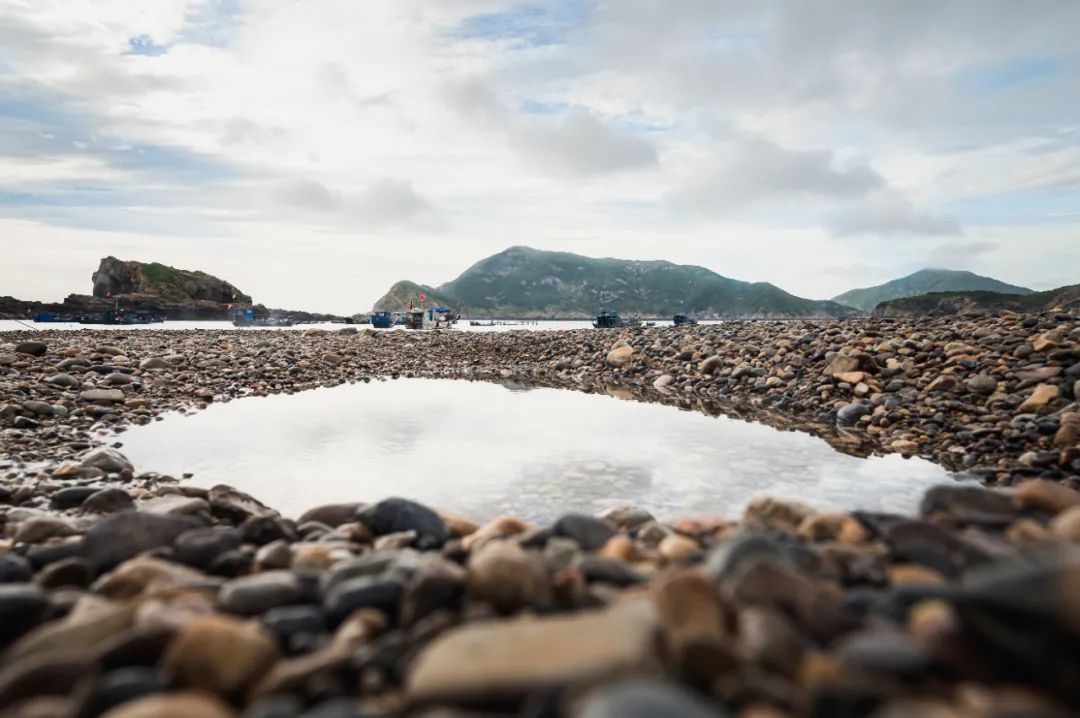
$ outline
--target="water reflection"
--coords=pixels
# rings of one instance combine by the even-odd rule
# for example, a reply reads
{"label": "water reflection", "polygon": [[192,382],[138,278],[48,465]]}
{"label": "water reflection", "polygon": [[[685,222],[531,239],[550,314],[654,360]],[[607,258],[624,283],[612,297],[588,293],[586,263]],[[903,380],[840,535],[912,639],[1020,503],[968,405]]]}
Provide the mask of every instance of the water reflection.
{"label": "water reflection", "polygon": [[195,415],[131,429],[124,437],[125,451],[139,468],[178,475],[192,471],[197,484],[231,483],[291,515],[317,504],[338,501],[368,501],[399,494],[482,519],[510,512],[531,520],[546,520],[566,510],[594,511],[626,502],[643,505],[663,519],[703,512],[736,515],[751,496],[761,493],[792,497],[822,506],[892,510],[911,510],[927,486],[948,479],[945,471],[927,461],[890,456],[861,459],[841,453],[817,437],[724,417],[715,418],[658,405],[613,400],[607,396],[512,385],[408,379],[326,389],[285,396],[246,399],[216,406]]}

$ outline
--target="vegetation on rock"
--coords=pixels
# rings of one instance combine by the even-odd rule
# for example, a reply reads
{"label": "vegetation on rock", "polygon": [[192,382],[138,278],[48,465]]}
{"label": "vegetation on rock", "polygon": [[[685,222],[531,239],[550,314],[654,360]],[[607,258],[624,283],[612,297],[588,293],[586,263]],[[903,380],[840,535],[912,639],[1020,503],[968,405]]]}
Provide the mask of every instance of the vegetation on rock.
{"label": "vegetation on rock", "polygon": [[832,298],[835,302],[869,312],[881,303],[889,300],[907,297],[913,297],[932,293],[980,291],[1018,295],[1032,294],[1032,290],[1022,287],[1008,284],[992,278],[978,275],[971,272],[943,269],[924,269],[907,276],[876,286],[852,290]]}

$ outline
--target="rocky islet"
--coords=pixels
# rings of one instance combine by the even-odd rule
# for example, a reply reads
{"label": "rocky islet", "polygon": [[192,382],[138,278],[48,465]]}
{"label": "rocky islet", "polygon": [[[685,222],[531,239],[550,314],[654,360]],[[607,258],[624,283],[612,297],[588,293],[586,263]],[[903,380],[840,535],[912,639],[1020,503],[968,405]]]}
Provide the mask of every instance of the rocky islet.
{"label": "rocky islet", "polygon": [[[1080,634],[1080,497],[1076,487],[1080,330],[1073,315],[1052,314],[909,321],[739,323],[683,329],[474,335],[393,333],[63,332],[0,337],[0,517],[0,713],[14,716],[539,715],[600,716],[944,716],[1069,715],[1080,709],[1075,680]],[[223,400],[396,376],[481,379],[603,392],[816,432],[842,451],[919,454],[997,486],[944,485],[927,492],[917,516],[821,511],[784,498],[754,500],[740,518],[700,515],[661,525],[642,507],[623,507],[601,516],[569,514],[544,527],[505,517],[481,525],[402,498],[366,505],[359,495],[291,519],[227,485],[202,489],[134,471],[114,443],[125,427]],[[46,350],[17,351],[31,340]]]}

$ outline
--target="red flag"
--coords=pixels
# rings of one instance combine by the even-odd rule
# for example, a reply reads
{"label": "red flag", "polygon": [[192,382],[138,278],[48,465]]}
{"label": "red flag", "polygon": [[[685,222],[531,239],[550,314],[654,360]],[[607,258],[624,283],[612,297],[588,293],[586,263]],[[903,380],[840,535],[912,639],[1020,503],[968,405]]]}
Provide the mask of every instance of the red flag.
{"label": "red flag", "polygon": [[111,292],[107,292],[107,297],[111,297]]}
{"label": "red flag", "polygon": [[423,295],[422,293],[419,298],[421,300],[419,301],[424,301],[425,297],[424,293]]}

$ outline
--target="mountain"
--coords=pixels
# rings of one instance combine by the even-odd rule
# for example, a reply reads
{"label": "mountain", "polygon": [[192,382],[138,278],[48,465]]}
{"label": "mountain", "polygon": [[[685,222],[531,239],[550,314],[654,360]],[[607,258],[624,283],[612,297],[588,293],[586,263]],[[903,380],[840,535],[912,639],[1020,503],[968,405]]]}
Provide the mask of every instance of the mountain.
{"label": "mountain", "polygon": [[939,292],[982,291],[1019,295],[1031,294],[1033,290],[1008,284],[992,278],[980,276],[970,272],[944,269],[924,269],[902,278],[872,287],[852,290],[833,298],[835,302],[869,312],[882,302],[903,297],[911,297]]}
{"label": "mountain", "polygon": [[374,307],[375,311],[397,311],[424,292],[429,302],[434,301],[449,307],[459,304],[462,312],[474,316],[537,318],[550,317],[591,317],[600,309],[651,316],[669,316],[679,312],[705,317],[740,318],[849,317],[860,313],[834,302],[802,299],[767,283],[749,283],[727,278],[701,267],[675,264],[665,261],[639,261],[607,258],[597,259],[568,253],[543,251],[517,245],[480,261],[453,280],[435,288],[399,281]]}
{"label": "mountain", "polygon": [[900,298],[880,303],[873,311],[874,317],[913,317],[931,315],[950,315],[994,313],[1004,310],[1020,313],[1059,311],[1074,311],[1080,309],[1080,284],[1036,293],[1014,294],[980,291],[930,293],[913,297]]}

